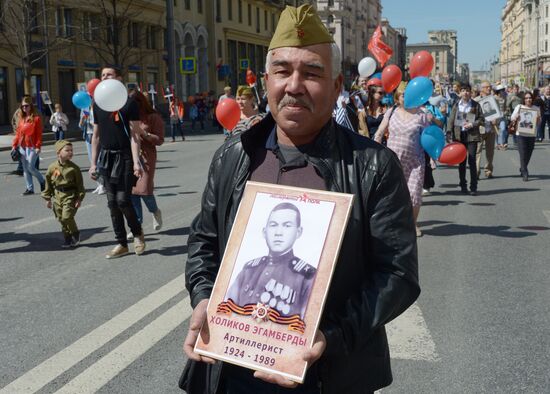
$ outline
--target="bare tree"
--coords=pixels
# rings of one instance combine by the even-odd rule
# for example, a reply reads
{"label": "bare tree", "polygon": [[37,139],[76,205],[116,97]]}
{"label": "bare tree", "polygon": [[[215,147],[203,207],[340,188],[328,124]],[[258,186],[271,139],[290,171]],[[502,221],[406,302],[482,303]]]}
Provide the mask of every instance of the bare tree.
{"label": "bare tree", "polygon": [[[146,54],[142,49],[146,42],[149,31],[152,27],[142,23],[140,17],[142,13],[143,1],[139,2],[132,0],[121,1],[115,0],[99,0],[94,4],[97,13],[82,13],[82,39],[84,44],[92,50],[104,64],[111,64],[123,69],[140,62]],[[159,20],[157,25],[161,25]]]}
{"label": "bare tree", "polygon": [[1,0],[0,17],[0,33],[1,45],[7,48],[7,52],[0,52],[0,59],[8,63],[21,68],[24,81],[24,94],[31,94],[31,73],[33,68],[50,52],[60,45],[61,41],[57,39],[51,40],[43,40],[48,29],[47,20],[47,15],[51,8],[44,7],[44,1],[40,6],[36,1],[30,0]]}

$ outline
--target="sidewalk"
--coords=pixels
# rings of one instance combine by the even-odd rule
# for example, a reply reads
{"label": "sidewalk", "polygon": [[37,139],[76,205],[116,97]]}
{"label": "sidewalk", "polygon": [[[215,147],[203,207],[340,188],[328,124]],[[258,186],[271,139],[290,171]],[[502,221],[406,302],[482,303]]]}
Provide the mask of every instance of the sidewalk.
{"label": "sidewalk", "polygon": [[[186,136],[191,135],[214,134],[223,134],[215,127],[213,127],[211,121],[205,121],[205,131],[200,131],[200,124],[195,125],[199,129],[191,132],[191,121],[184,121],[184,133]],[[11,126],[0,126],[0,151],[11,150],[11,145],[14,135],[11,131]],[[71,122],[69,129],[65,134],[65,139],[72,141],[82,141],[82,131],[77,126],[76,122]],[[48,130],[43,133],[43,145],[53,145],[55,142],[55,136],[53,132]],[[171,138],[171,126],[165,119],[165,140],[168,142]],[[177,133],[177,138],[179,137],[179,133]]]}

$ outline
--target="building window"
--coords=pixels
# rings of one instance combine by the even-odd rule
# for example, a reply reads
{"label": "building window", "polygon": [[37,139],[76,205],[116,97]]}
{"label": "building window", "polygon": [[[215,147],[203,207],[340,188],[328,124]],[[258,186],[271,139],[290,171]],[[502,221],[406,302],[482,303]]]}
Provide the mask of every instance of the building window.
{"label": "building window", "polygon": [[136,22],[129,22],[128,25],[128,46],[131,47],[139,47],[140,43],[139,36],[139,24]]}
{"label": "building window", "polygon": [[248,25],[251,26],[252,24],[252,9],[251,4],[249,4],[247,5],[248,21]]}
{"label": "building window", "polygon": [[268,11],[266,10],[264,10],[264,30],[268,31]]}
{"label": "building window", "polygon": [[146,48],[149,49],[157,49],[157,28],[154,26],[149,26],[147,27],[146,38]]}
{"label": "building window", "polygon": [[221,0],[215,0],[216,2],[216,22],[220,22],[222,21],[221,12]]}
{"label": "building window", "polygon": [[113,17],[108,17],[107,20],[108,29],[107,34],[108,34],[107,39],[108,44],[118,44],[119,42],[119,30],[118,25],[116,29],[112,18]]}
{"label": "building window", "polygon": [[233,1],[231,0],[227,0],[227,4],[228,20],[232,20],[233,19],[232,8]]}
{"label": "building window", "polygon": [[548,41],[545,41],[545,52],[548,52]]}
{"label": "building window", "polygon": [[273,12],[271,15],[271,32],[274,32],[275,30],[276,25],[275,22],[275,15]]}
{"label": "building window", "polygon": [[56,35],[63,37],[69,37],[73,35],[72,18],[72,10],[68,8],[58,7],[56,10]]}
{"label": "building window", "polygon": [[327,18],[327,23],[330,24],[334,23],[334,16],[331,14],[329,14]]}
{"label": "building window", "polygon": [[[29,7],[29,24],[30,32],[33,33],[38,33],[38,6],[37,2],[32,2],[28,5]],[[4,2],[0,2],[1,6],[4,7]],[[27,6],[28,3],[24,5]]]}
{"label": "building window", "polygon": [[548,35],[548,25],[546,22],[545,27],[545,34]]}
{"label": "building window", "polygon": [[545,6],[545,16],[547,19],[549,14],[548,13],[548,6]]}
{"label": "building window", "polygon": [[98,78],[99,74],[99,71],[97,70],[84,70],[84,80],[87,81],[91,80],[92,79]]}
{"label": "building window", "polygon": [[82,20],[83,25],[82,26],[82,39],[90,41],[98,40],[100,35],[99,19],[99,15],[95,14],[88,13],[84,13]]}
{"label": "building window", "polygon": [[260,31],[260,8],[258,7],[256,7],[256,32],[259,33]]}
{"label": "building window", "polygon": [[241,23],[242,23],[242,11],[243,13],[242,6],[242,0],[238,0],[238,22]]}
{"label": "building window", "polygon": [[198,13],[202,14],[203,12],[203,1],[201,0],[197,0],[197,7]]}
{"label": "building window", "polygon": [[328,0],[328,7],[333,7],[334,5],[334,0]]}
{"label": "building window", "polygon": [[222,58],[223,56],[222,44],[222,40],[217,40],[217,57]]}
{"label": "building window", "polygon": [[191,0],[185,0],[184,2],[184,6],[185,10],[190,10],[191,8]]}

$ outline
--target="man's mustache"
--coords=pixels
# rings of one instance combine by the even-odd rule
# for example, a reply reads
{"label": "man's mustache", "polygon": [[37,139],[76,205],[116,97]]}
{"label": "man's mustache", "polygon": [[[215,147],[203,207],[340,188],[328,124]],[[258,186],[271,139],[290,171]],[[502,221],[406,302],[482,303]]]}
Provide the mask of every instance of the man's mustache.
{"label": "man's mustache", "polygon": [[299,105],[306,108],[311,111],[313,112],[313,104],[308,101],[307,99],[300,97],[295,97],[287,95],[285,95],[281,101],[279,103],[277,107],[278,111],[281,111],[285,106],[290,105]]}

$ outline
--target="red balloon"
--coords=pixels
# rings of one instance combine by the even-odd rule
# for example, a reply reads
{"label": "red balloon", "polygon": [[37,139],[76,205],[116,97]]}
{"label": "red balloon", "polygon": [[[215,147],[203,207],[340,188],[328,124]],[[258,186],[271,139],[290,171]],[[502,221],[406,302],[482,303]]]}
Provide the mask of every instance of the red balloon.
{"label": "red balloon", "polygon": [[445,164],[456,165],[462,163],[466,159],[467,153],[466,147],[462,143],[458,142],[454,142],[449,144],[444,147],[438,160],[441,163]]}
{"label": "red balloon", "polygon": [[382,86],[382,81],[378,78],[371,78],[367,83],[367,87],[372,86]]}
{"label": "red balloon", "polygon": [[96,78],[97,79],[91,79],[87,84],[87,90],[89,95],[93,97],[93,96],[95,89],[100,82],[101,82],[100,80]]}
{"label": "red balloon", "polygon": [[246,76],[246,81],[248,85],[254,85],[256,82],[256,76],[254,72],[250,69],[247,69]]}
{"label": "red balloon", "polygon": [[396,89],[399,85],[402,79],[402,72],[398,66],[394,65],[388,65],[383,69],[381,78],[382,86],[385,92],[389,93]]}
{"label": "red balloon", "polygon": [[228,130],[232,130],[240,120],[241,113],[240,108],[236,101],[228,98],[223,100],[217,105],[216,110],[216,117],[218,121],[224,128]]}
{"label": "red balloon", "polygon": [[425,51],[420,51],[414,54],[410,62],[409,72],[412,79],[418,76],[423,76],[428,77],[433,68],[434,64],[434,60],[432,56],[429,52],[424,50]]}

